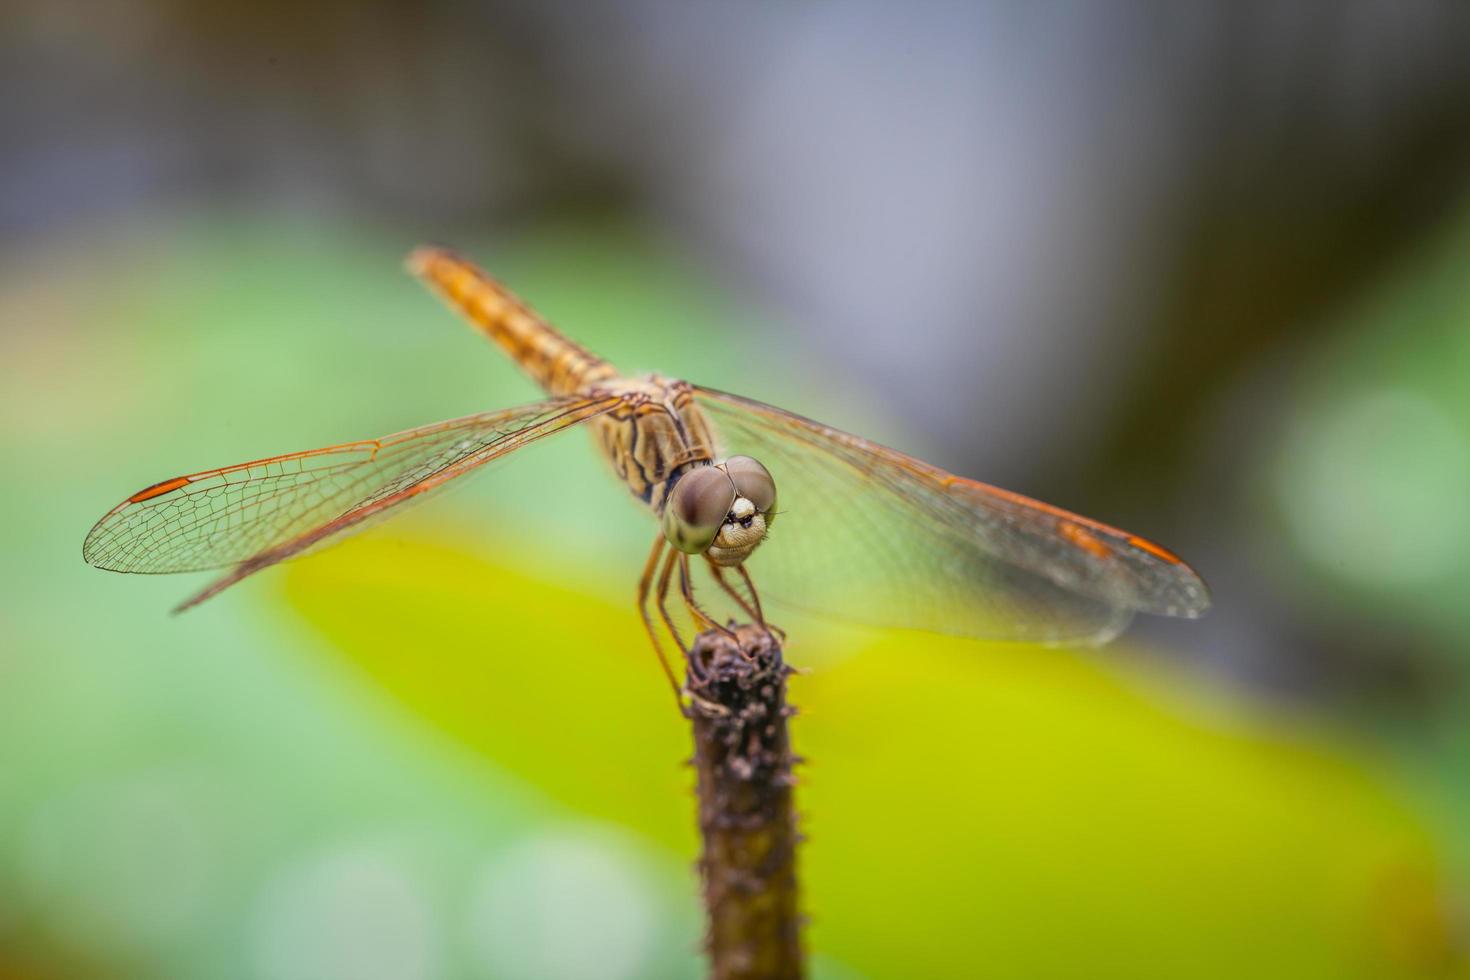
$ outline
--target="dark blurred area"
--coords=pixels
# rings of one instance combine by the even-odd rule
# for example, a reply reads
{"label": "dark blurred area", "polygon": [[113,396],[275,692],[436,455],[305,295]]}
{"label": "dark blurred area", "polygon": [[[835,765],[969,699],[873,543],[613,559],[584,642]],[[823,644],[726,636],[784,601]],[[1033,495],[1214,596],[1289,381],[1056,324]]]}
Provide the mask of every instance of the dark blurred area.
{"label": "dark blurred area", "polygon": [[[306,223],[410,247],[421,239],[505,248],[548,227],[654,252],[740,310],[736,336],[689,335],[688,348],[743,380],[744,392],[855,430],[881,419],[878,435],[947,467],[1138,531],[1185,555],[1215,588],[1216,608],[1203,622],[1140,622],[1131,640],[1171,672],[1179,661],[1240,697],[1368,739],[1433,806],[1454,866],[1465,866],[1470,644],[1470,384],[1470,6],[1458,2],[909,4],[503,3],[486,0],[284,3],[8,2],[0,15],[0,261],[35,289],[35,269],[54,268],[58,290],[89,290],[90,242],[161,249],[180,222]],[[8,317],[0,347],[21,350],[46,322]],[[1452,975],[1434,953],[1406,975]],[[96,473],[108,488],[125,489],[129,473]],[[11,435],[30,425],[16,396]]]}

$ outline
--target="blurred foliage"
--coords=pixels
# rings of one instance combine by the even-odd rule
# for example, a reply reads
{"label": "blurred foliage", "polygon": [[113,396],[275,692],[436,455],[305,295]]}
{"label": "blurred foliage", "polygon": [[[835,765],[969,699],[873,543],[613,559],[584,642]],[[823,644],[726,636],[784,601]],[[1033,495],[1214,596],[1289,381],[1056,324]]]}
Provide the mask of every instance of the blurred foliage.
{"label": "blurred foliage", "polygon": [[[792,681],[798,749],[808,757],[800,799],[811,840],[802,855],[814,948],[871,976],[968,976],[980,965],[1001,976],[1139,976],[1222,976],[1336,977],[1380,975],[1376,968],[1440,965],[1453,952],[1439,916],[1434,845],[1416,819],[1370,773],[1312,735],[1217,706],[1206,712],[1065,653],[897,635],[872,637],[851,657]],[[634,829],[676,856],[694,854],[688,774],[672,764],[687,753],[687,734],[668,700],[630,606],[569,591],[557,583],[580,572],[538,581],[445,544],[455,533],[448,525],[423,541],[376,537],[291,567],[290,603],[392,695],[572,811]],[[1410,903],[1389,902],[1388,890],[1408,882]],[[494,552],[515,555],[523,543],[491,542]],[[797,637],[788,654],[799,664],[807,646]],[[1409,920],[1428,905],[1429,922]]]}
{"label": "blurred foliage", "polygon": [[1272,461],[1280,520],[1260,526],[1289,532],[1309,567],[1334,591],[1340,603],[1430,629],[1460,656],[1470,655],[1470,608],[1464,601],[1464,580],[1470,566],[1470,414],[1470,297],[1465,271],[1470,264],[1470,205],[1469,201],[1445,222],[1441,233],[1414,252],[1341,323],[1333,344],[1306,351],[1297,366],[1278,458]]}
{"label": "blurred foliage", "polygon": [[[163,614],[193,583],[96,574],[76,554],[88,523],[127,492],[176,472],[356,437],[531,398],[530,386],[396,270],[406,243],[374,229],[216,216],[61,243],[7,268],[0,291],[6,383],[0,389],[0,443],[15,477],[0,484],[9,524],[0,629],[0,975],[189,977],[692,976],[699,973],[687,740],[632,610],[632,589],[653,524],[602,474],[584,439],[570,435],[352,543],[268,574],[176,621]],[[817,976],[1420,977],[1460,972],[1439,840],[1386,759],[1327,724],[1304,725],[1213,696],[1124,652],[1099,656],[793,624],[792,660],[817,669],[792,681],[807,845],[802,857]],[[570,227],[468,248],[582,341],[632,368],[656,368],[762,396],[865,429],[855,396],[815,406],[798,357],[754,358],[724,338],[770,336],[628,229]]]}
{"label": "blurred foliage", "polygon": [[[1418,246],[1335,325],[1332,343],[1302,349],[1292,358],[1283,382],[1286,395],[1278,409],[1286,422],[1268,443],[1251,522],[1256,553],[1281,557],[1262,566],[1272,589],[1304,623],[1331,622],[1342,639],[1333,651],[1336,670],[1345,675],[1368,661],[1379,697],[1355,720],[1389,738],[1400,750],[1400,763],[1452,807],[1442,818],[1458,870],[1470,869],[1470,785],[1463,776],[1470,740],[1463,722],[1466,706],[1464,670],[1470,659],[1470,611],[1463,588],[1470,565],[1470,413],[1470,294],[1464,269],[1470,264],[1470,200],[1444,214],[1438,233]],[[1271,545],[1283,540],[1291,546],[1285,552]]]}

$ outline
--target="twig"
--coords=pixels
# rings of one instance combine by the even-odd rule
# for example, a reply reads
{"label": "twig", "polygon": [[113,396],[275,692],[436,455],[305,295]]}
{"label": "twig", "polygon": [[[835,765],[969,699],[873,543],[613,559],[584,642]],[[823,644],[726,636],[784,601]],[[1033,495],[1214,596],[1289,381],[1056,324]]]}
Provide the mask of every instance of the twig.
{"label": "twig", "polygon": [[791,671],[783,662],[778,641],[761,626],[734,626],[735,639],[715,629],[699,634],[689,654],[687,688],[690,698],[703,852],[699,861],[708,921],[706,946],[715,980],[754,980],[758,978],[801,978],[804,972],[800,941],[795,866],[796,831],[792,797],[792,763],[786,719],[795,712],[785,702],[786,678]]}

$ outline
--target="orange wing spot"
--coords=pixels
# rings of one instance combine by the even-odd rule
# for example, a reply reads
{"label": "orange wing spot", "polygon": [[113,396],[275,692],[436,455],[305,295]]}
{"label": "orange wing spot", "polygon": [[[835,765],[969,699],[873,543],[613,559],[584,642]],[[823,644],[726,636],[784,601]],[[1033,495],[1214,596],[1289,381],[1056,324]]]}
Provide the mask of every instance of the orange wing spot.
{"label": "orange wing spot", "polygon": [[136,493],[127,499],[129,503],[138,503],[170,492],[186,485],[192,481],[187,477],[178,477],[160,482]]}
{"label": "orange wing spot", "polygon": [[1130,535],[1127,539],[1128,543],[1171,564],[1182,564],[1182,559],[1162,547],[1136,535]]}
{"label": "orange wing spot", "polygon": [[1059,525],[1060,533],[1071,543],[1087,551],[1096,557],[1103,559],[1110,557],[1113,552],[1104,542],[1077,524],[1067,521],[1062,521]]}

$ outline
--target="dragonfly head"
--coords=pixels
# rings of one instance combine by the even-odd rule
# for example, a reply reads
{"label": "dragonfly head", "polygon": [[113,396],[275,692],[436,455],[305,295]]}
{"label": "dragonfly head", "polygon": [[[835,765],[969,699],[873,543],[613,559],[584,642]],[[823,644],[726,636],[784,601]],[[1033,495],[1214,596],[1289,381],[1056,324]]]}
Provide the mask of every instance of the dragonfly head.
{"label": "dragonfly head", "polygon": [[721,463],[698,467],[687,472],[676,483],[664,507],[663,528],[666,538],[675,549],[688,554],[707,554],[717,565],[730,566],[740,565],[762,541],[772,520],[776,499],[774,481],[763,465],[748,456],[733,456]]}

